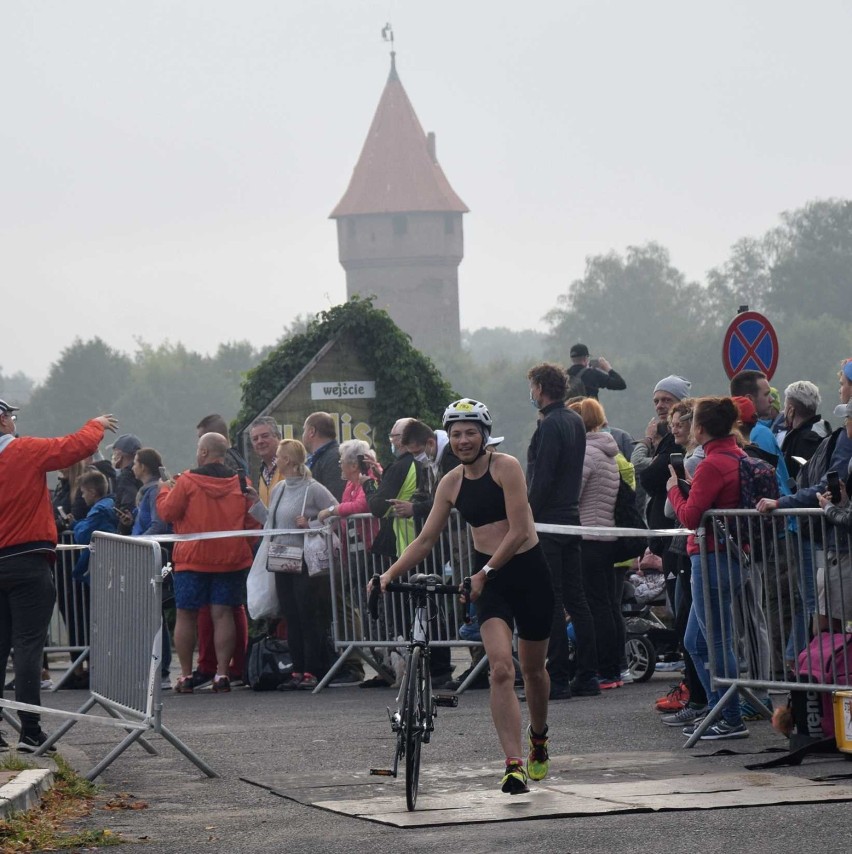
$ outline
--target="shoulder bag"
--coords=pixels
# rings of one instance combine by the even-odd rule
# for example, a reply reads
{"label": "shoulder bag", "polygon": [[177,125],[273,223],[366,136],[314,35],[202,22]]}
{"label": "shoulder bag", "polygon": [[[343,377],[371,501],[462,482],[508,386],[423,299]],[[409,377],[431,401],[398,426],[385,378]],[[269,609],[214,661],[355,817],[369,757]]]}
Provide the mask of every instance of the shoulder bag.
{"label": "shoulder bag", "polygon": [[[267,571],[294,574],[302,574],[304,550],[300,547],[270,542],[267,553]],[[272,524],[275,525],[275,515],[287,486],[283,486],[272,513]],[[305,490],[301,515],[303,516],[310,482]]]}

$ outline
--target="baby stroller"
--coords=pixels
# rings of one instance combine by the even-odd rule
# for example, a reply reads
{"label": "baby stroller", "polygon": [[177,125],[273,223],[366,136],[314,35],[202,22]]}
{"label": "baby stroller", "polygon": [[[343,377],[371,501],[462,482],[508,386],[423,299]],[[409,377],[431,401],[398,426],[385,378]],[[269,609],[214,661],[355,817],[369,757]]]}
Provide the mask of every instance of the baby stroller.
{"label": "baby stroller", "polygon": [[637,597],[637,587],[625,578],[622,601],[621,612],[625,620],[626,634],[626,650],[628,669],[635,682],[644,682],[650,679],[657,667],[658,659],[679,661],[677,638],[675,631],[668,628],[652,609],[656,605],[666,605],[664,587],[656,594],[656,598],[650,598],[654,593],[653,589],[642,590]]}

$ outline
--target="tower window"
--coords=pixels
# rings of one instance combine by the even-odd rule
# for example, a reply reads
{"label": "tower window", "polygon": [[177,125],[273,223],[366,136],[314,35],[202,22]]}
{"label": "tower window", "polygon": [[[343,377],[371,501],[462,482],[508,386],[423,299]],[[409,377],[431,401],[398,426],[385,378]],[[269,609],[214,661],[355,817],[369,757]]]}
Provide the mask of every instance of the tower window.
{"label": "tower window", "polygon": [[347,233],[349,239],[355,239],[356,235],[356,225],[354,219],[347,219]]}
{"label": "tower window", "polygon": [[403,214],[395,214],[392,219],[393,225],[393,232],[395,236],[404,236],[407,232],[407,217]]}
{"label": "tower window", "polygon": [[446,235],[450,235],[454,233],[454,228],[455,220],[453,214],[445,214],[444,219],[444,231]]}

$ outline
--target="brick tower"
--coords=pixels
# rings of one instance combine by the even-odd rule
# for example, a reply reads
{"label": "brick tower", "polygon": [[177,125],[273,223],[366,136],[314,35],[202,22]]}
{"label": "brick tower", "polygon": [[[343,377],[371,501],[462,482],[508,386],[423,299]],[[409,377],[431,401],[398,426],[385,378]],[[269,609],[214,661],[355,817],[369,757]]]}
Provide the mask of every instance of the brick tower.
{"label": "brick tower", "polygon": [[425,134],[396,72],[395,55],[392,51],[390,73],[347,190],[330,216],[337,221],[339,259],[346,272],[347,297],[376,295],[376,306],[387,310],[399,327],[412,336],[414,346],[431,355],[460,348],[460,332],[458,286],[458,267],[463,257],[463,214],[469,210],[452,189],[436,158],[435,134]]}

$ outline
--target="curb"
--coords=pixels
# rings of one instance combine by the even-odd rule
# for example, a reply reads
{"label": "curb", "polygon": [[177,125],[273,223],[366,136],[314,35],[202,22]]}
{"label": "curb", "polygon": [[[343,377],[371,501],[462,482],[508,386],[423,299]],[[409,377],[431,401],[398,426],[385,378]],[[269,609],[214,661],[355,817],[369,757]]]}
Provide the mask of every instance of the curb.
{"label": "curb", "polygon": [[41,795],[53,786],[53,772],[47,768],[34,768],[20,771],[14,779],[0,788],[0,818],[6,818],[14,813],[28,810],[40,802]]}

